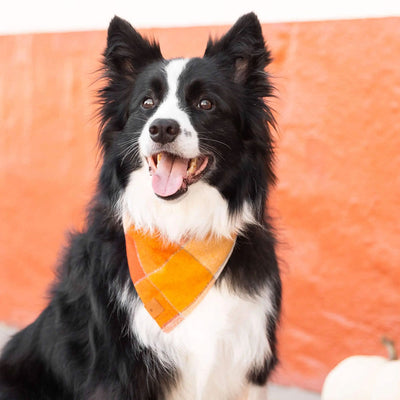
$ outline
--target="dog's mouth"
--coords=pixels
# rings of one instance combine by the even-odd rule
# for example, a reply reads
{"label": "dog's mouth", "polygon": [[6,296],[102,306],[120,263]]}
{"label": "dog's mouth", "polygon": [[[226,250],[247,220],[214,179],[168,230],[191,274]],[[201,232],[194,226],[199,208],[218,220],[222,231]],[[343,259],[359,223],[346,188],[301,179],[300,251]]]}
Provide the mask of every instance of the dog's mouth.
{"label": "dog's mouth", "polygon": [[154,193],[159,197],[165,199],[174,199],[185,193],[190,185],[198,181],[204,175],[210,164],[210,156],[201,155],[195,158],[184,158],[177,155],[166,152],[160,152],[147,158],[150,174],[152,177],[152,185]]}

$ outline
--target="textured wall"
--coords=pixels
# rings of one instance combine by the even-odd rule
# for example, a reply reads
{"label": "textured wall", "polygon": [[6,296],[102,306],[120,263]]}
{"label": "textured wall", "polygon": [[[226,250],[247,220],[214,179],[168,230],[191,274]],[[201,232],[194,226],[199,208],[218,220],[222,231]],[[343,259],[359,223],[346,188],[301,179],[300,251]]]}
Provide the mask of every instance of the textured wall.
{"label": "textured wall", "polygon": [[[264,33],[275,57],[273,68],[279,99],[273,101],[280,127],[277,137],[277,173],[280,181],[270,203],[281,241],[280,252],[284,282],[284,308],[280,336],[282,364],[276,376],[279,382],[319,389],[328,370],[342,358],[354,353],[384,353],[378,342],[383,333],[400,341],[400,174],[400,18],[387,19],[304,23],[270,24],[264,26]],[[19,327],[33,320],[46,302],[45,294],[67,229],[82,226],[85,207],[94,187],[98,156],[95,145],[97,134],[94,100],[96,70],[105,41],[105,32],[0,36],[0,193],[0,320]],[[210,28],[182,28],[144,31],[159,38],[165,57],[201,55],[210,32]],[[221,34],[227,28],[213,27],[212,34]]]}
{"label": "textured wall", "polygon": [[277,85],[282,90],[278,116],[281,126],[278,154],[278,175],[280,182],[273,201],[281,229],[283,268],[285,278],[284,307],[281,344],[282,376],[292,382],[318,389],[327,370],[344,357],[354,353],[385,354],[379,340],[384,333],[400,342],[400,70],[400,19],[372,20],[316,23],[266,27],[266,34],[271,28],[271,46],[277,50]]}

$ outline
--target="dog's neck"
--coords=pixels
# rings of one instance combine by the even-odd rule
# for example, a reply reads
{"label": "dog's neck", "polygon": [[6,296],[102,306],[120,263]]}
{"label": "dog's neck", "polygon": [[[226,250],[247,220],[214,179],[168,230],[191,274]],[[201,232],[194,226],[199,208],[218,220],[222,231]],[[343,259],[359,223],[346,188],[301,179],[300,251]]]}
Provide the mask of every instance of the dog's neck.
{"label": "dog's neck", "polygon": [[185,238],[200,240],[210,236],[230,238],[245,230],[247,225],[256,223],[251,207],[245,203],[241,211],[232,216],[229,212],[228,202],[222,196],[217,189],[202,181],[198,182],[192,186],[184,196],[176,200],[169,201],[158,198],[153,192],[147,168],[143,167],[131,173],[130,180],[118,205],[118,213],[122,220],[125,230],[131,225],[150,232],[158,231],[167,241],[178,242]]}

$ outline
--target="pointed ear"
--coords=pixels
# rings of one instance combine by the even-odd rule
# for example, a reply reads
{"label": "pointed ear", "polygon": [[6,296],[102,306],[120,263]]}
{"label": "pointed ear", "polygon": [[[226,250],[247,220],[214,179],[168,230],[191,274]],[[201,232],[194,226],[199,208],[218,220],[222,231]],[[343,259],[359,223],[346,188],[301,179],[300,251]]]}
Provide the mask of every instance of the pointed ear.
{"label": "pointed ear", "polygon": [[141,36],[127,21],[115,16],[110,23],[108,30],[107,45],[104,55],[104,63],[105,67],[117,73],[126,77],[130,76],[133,78],[141,68],[150,63],[162,59],[162,55],[158,43],[151,42]]}
{"label": "pointed ear", "polygon": [[231,67],[234,82],[241,84],[245,84],[254,72],[262,71],[271,61],[270,53],[266,48],[262,32],[261,26],[257,17],[254,13],[250,13],[241,17],[223,37],[217,41],[209,40],[204,56],[207,57],[214,57],[226,68]]}
{"label": "pointed ear", "polygon": [[144,38],[126,21],[118,17],[114,17],[110,23],[108,31],[107,44],[103,57],[102,78],[104,82],[104,86],[98,90],[99,106],[98,114],[100,121],[100,128],[102,132],[100,138],[101,145],[105,150],[112,143],[114,132],[122,130],[129,116],[129,106],[133,88],[138,73],[147,65],[153,62],[163,59],[159,45]]}

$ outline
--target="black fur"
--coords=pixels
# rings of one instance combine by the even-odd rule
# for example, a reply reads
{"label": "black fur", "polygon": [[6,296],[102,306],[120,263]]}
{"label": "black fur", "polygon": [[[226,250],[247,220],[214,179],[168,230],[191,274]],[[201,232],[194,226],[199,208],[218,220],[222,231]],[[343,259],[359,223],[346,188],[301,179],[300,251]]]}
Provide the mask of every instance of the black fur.
{"label": "black fur", "polygon": [[[52,289],[50,303],[35,322],[15,335],[5,348],[0,361],[0,400],[99,400],[103,399],[160,400],[179,377],[177,371],[160,363],[157,354],[141,346],[129,332],[128,316],[116,299],[116,293],[129,279],[123,228],[115,212],[115,205],[127,184],[130,173],[141,166],[141,161],[134,152],[126,153],[127,144],[136,141],[146,121],[154,111],[141,108],[140,103],[148,91],[160,102],[168,89],[161,69],[168,61],[163,59],[158,45],[142,38],[127,22],[115,17],[110,24],[103,68],[104,87],[99,91],[101,124],[100,145],[104,156],[96,193],[89,209],[86,227],[83,232],[71,234],[58,269],[58,275]],[[238,239],[233,253],[218,282],[226,281],[235,292],[251,296],[268,283],[273,293],[274,316],[269,319],[266,333],[273,351],[273,358],[266,361],[263,368],[248,371],[248,380],[257,384],[263,384],[277,361],[275,332],[280,308],[281,286],[275,252],[275,240],[269,225],[264,221],[268,191],[275,178],[272,167],[273,149],[270,127],[275,123],[264,98],[272,95],[272,87],[264,70],[271,60],[263,39],[260,24],[253,13],[241,18],[227,34],[217,41],[209,41],[204,57],[191,60],[180,80],[179,92],[182,104],[200,136],[200,147],[213,157],[213,167],[204,178],[210,184],[216,187],[227,200],[231,214],[238,213],[246,201],[255,209],[259,226],[252,225]],[[206,115],[193,106],[205,95],[219,106]],[[131,294],[136,296],[134,288],[130,283]]]}

